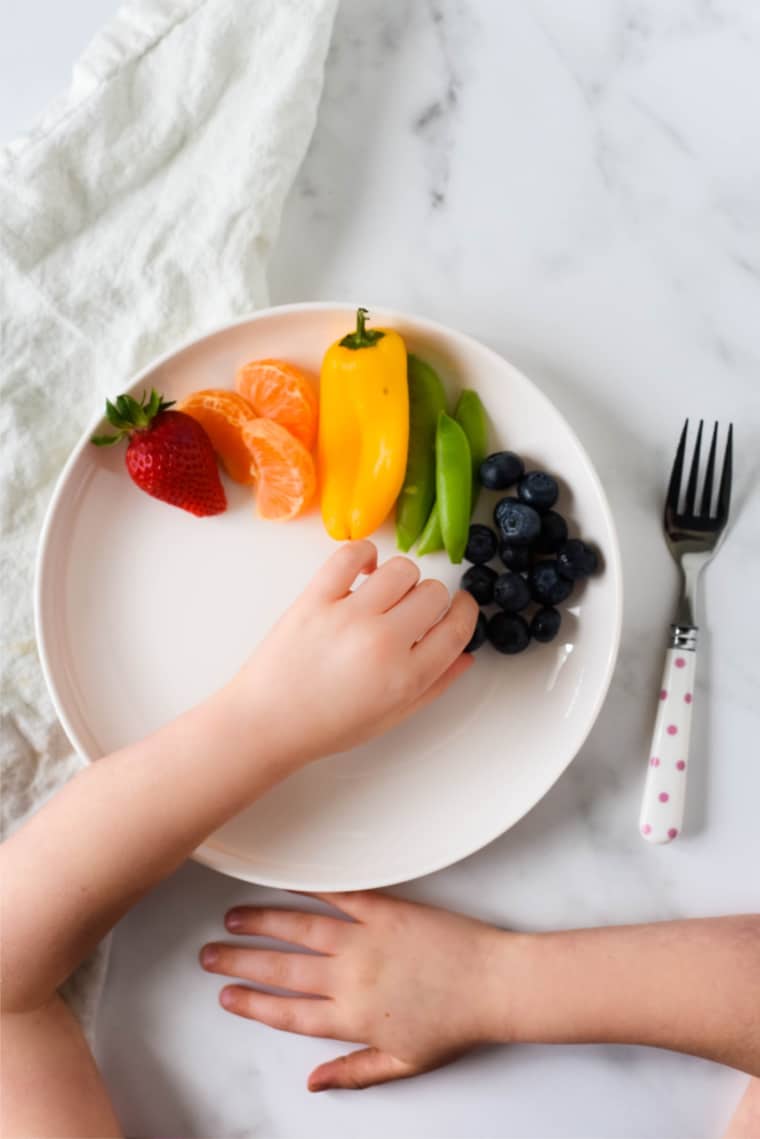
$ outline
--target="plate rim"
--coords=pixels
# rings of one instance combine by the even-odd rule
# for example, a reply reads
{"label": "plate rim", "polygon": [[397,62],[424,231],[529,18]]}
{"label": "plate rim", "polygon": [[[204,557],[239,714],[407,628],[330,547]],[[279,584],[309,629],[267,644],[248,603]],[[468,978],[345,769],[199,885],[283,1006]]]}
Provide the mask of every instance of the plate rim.
{"label": "plate rim", "polygon": [[[395,321],[407,321],[437,336],[454,337],[485,353],[501,365],[507,365],[559,419],[584,461],[601,504],[602,512],[611,540],[611,548],[604,551],[605,574],[611,574],[615,600],[614,624],[604,669],[604,679],[596,695],[588,725],[575,743],[568,758],[545,788],[516,819],[452,856],[435,857],[416,872],[413,879],[372,875],[348,886],[325,886],[324,880],[306,881],[298,889],[337,892],[383,888],[423,877],[458,863],[488,846],[529,814],[550,791],[580,752],[597,721],[609,691],[620,648],[624,607],[622,560],[617,528],[603,483],[584,445],[564,414],[529,376],[505,357],[476,337],[433,319],[397,309],[368,305],[370,311],[378,312],[382,323],[393,325]],[[71,471],[104,418],[102,413],[94,417],[71,452],[59,474],[45,512],[37,543],[33,584],[34,630],[41,670],[56,714],[72,747],[87,766],[96,761],[90,758],[59,699],[54,683],[47,634],[42,620],[43,594],[52,527]],[[121,390],[131,392],[151,373],[175,357],[206,340],[239,327],[278,314],[356,310],[356,304],[343,301],[310,301],[268,306],[213,326],[174,345],[131,376]],[[274,873],[246,872],[246,861],[221,849],[215,844],[213,833],[190,856],[194,861],[217,871],[254,884],[288,890],[294,889],[293,884]]]}

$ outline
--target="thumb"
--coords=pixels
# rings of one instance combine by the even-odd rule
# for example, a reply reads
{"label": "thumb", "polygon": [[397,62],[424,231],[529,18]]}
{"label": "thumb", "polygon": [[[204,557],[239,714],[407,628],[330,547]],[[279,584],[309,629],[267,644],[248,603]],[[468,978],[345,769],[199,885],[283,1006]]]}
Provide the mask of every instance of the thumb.
{"label": "thumb", "polygon": [[367,1048],[342,1056],[318,1066],[310,1075],[308,1081],[308,1091],[317,1092],[335,1088],[359,1089],[394,1080],[408,1077],[415,1074],[416,1069],[411,1065],[375,1048]]}

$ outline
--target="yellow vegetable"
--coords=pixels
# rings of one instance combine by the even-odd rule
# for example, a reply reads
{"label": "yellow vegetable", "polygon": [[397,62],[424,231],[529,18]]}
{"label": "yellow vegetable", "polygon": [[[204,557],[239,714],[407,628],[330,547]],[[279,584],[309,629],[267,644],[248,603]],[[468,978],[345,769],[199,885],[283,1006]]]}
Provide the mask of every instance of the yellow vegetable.
{"label": "yellow vegetable", "polygon": [[391,329],[366,329],[367,309],[357,310],[357,329],[332,345],[325,355],[321,369],[318,455],[322,517],[328,534],[337,540],[364,538],[384,523],[399,494],[406,472],[409,429],[409,406],[406,349],[402,338]]}

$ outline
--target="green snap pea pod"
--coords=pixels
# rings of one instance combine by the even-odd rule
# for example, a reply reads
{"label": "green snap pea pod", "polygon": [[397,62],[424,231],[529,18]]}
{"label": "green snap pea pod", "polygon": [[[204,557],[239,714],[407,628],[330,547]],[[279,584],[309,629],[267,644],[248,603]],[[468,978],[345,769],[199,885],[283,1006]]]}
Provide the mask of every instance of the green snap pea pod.
{"label": "green snap pea pod", "polygon": [[416,555],[421,556],[440,551],[444,549],[444,544],[437,499],[433,504],[421,534]]}
{"label": "green snap pea pod", "polygon": [[446,398],[442,382],[432,367],[414,355],[408,355],[408,380],[410,417],[408,457],[405,478],[396,506],[396,532],[398,549],[407,552],[419,536],[430,514],[435,498],[435,442],[438,416],[446,407]]}
{"label": "green snap pea pod", "polygon": [[469,442],[462,426],[443,411],[439,416],[436,437],[436,480],[437,502],[441,529],[445,548],[452,563],[459,564],[462,560],[468,539],[472,493],[472,461]]}
{"label": "green snap pea pod", "polygon": [[469,443],[472,460],[472,494],[471,513],[475,509],[480,490],[479,477],[479,467],[488,454],[488,424],[484,407],[477,392],[466,388],[461,393],[453,416],[464,430]]}
{"label": "green snap pea pod", "polygon": [[437,501],[433,506],[420,538],[419,544],[417,548],[417,554],[421,556],[442,550],[444,546]]}
{"label": "green snap pea pod", "polygon": [[[486,413],[482,403],[476,392],[468,389],[462,392],[457,404],[454,417],[463,429],[468,439],[472,457],[472,495],[471,514],[476,504],[480,489],[478,475],[480,465],[488,452],[488,430]],[[417,551],[418,556],[442,550],[444,545],[437,501],[433,506],[421,536]]]}

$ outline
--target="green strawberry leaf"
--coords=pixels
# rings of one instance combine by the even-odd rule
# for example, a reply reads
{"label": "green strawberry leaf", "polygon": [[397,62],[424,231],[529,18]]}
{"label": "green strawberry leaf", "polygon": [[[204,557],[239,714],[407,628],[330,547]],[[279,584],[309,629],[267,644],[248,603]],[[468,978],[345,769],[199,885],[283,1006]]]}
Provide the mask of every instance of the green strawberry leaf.
{"label": "green strawberry leaf", "polygon": [[101,447],[110,446],[120,442],[123,438],[125,434],[121,433],[113,435],[93,436],[91,437],[90,442],[95,445]]}

